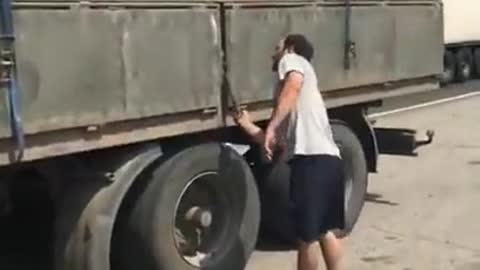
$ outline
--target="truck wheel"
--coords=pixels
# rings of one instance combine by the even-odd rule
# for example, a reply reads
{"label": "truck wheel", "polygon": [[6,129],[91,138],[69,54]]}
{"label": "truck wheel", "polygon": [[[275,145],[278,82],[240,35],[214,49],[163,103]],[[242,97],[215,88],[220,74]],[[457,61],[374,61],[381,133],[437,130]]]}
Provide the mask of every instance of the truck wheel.
{"label": "truck wheel", "polygon": [[336,232],[337,236],[342,237],[350,234],[359,218],[364,205],[367,192],[368,180],[368,174],[366,158],[361,144],[354,132],[344,123],[336,121],[337,122],[332,123],[332,130],[334,139],[340,149],[344,165],[345,187],[345,226],[344,230]]}
{"label": "truck wheel", "polygon": [[476,48],[474,51],[474,64],[477,78],[480,78],[480,48]]}
{"label": "truck wheel", "polygon": [[189,148],[168,159],[144,175],[145,185],[140,183],[127,200],[122,211],[128,214],[118,219],[118,226],[114,234],[114,247],[118,246],[114,253],[112,262],[114,270],[120,269],[133,270],[139,269],[150,270],[187,270],[200,269],[222,270],[226,269],[243,270],[256,243],[260,216],[259,198],[254,178],[245,159],[229,147],[218,144],[206,144]]}
{"label": "truck wheel", "polygon": [[[336,121],[332,123],[332,128],[334,139],[340,149],[344,164],[345,186],[345,226],[344,230],[334,232],[337,236],[343,237],[349,234],[353,229],[362,211],[367,191],[368,178],[367,165],[366,160],[361,143],[352,130],[341,122]],[[293,247],[296,241],[294,233],[294,222],[289,215],[289,204],[290,168],[286,162],[278,162],[273,164],[267,169],[264,177],[260,181],[262,208],[262,226],[269,237],[280,241],[289,247]]]}
{"label": "truck wheel", "polygon": [[289,164],[283,161],[278,161],[265,167],[265,172],[259,181],[261,201],[262,224],[262,236],[269,242],[278,242],[290,248],[294,248],[296,244],[296,240],[294,229],[294,220],[291,219],[290,210],[290,178],[291,170]]}
{"label": "truck wheel", "polygon": [[457,71],[456,74],[456,78],[458,82],[464,82],[470,79],[472,75],[473,62],[473,58],[472,54],[470,50],[465,48],[464,48],[457,50],[456,57],[456,67]]}
{"label": "truck wheel", "polygon": [[455,78],[456,66],[455,58],[454,54],[450,51],[446,50],[448,51],[445,51],[444,60],[444,69],[441,80],[441,85],[444,86],[452,82],[453,82],[454,78]]}

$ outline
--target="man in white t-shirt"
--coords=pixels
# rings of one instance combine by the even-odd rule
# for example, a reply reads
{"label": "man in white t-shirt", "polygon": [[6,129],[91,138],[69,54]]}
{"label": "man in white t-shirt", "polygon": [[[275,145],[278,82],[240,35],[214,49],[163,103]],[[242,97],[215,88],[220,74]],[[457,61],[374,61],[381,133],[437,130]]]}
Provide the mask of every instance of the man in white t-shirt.
{"label": "man in white t-shirt", "polygon": [[328,270],[340,270],[341,248],[340,242],[331,231],[344,228],[344,195],[343,168],[338,147],[334,142],[325,104],[318,88],[317,76],[311,62],[314,52],[312,44],[302,35],[292,33],[280,41],[273,57],[273,69],[278,79],[278,88],[275,94],[275,108],[265,133],[249,119],[247,111],[237,117],[237,122],[257,143],[261,144],[268,159],[282,160],[290,165],[291,169],[290,184],[291,188],[290,193],[293,207],[292,215],[295,225],[296,235],[299,242],[298,251],[298,270],[318,270],[320,247]]}

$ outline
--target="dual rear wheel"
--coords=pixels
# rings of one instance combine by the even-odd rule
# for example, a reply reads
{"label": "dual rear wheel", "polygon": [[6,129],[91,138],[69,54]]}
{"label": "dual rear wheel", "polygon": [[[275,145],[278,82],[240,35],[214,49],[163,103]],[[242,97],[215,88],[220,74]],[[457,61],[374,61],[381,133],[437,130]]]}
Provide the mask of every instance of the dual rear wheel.
{"label": "dual rear wheel", "polygon": [[473,48],[473,49],[464,47],[454,51],[454,50],[446,49],[444,57],[444,70],[441,83],[444,85],[454,82],[464,82],[469,80],[474,77],[480,77],[480,48]]}
{"label": "dual rear wheel", "polygon": [[[263,223],[279,239],[294,241],[292,222],[288,213],[289,191],[289,172],[284,163],[274,166],[257,183],[247,159],[229,146],[217,143],[210,143],[190,147],[170,155],[157,156],[157,151],[140,152],[139,158],[130,159],[116,171],[110,184],[99,180],[81,182],[64,195],[71,200],[70,207],[62,207],[59,213],[57,232],[58,243],[56,247],[58,260],[56,269],[61,270],[67,266],[72,269],[153,270],[192,270],[196,269],[217,270],[243,270],[256,246],[260,228],[261,210]],[[344,162],[346,190],[346,214],[347,228],[338,234],[347,235],[353,228],[360,214],[366,194],[367,180],[367,167],[362,147],[354,132],[342,123],[336,123],[332,126],[335,139],[340,148]],[[92,183],[91,188],[85,189],[88,183]],[[117,205],[117,198],[123,198]],[[257,189],[257,185],[261,187],[261,193]],[[131,155],[137,157],[136,151]]]}

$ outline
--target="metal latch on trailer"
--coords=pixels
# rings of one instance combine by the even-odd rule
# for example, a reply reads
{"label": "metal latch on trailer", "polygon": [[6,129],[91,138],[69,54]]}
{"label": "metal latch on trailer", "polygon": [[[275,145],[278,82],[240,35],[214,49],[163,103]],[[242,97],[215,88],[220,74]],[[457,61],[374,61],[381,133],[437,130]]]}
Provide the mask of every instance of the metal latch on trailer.
{"label": "metal latch on trailer", "polygon": [[350,70],[351,66],[351,60],[356,58],[356,44],[352,39],[352,35],[351,31],[352,27],[352,5],[351,0],[345,0],[345,33],[344,56],[344,69],[346,70]]}

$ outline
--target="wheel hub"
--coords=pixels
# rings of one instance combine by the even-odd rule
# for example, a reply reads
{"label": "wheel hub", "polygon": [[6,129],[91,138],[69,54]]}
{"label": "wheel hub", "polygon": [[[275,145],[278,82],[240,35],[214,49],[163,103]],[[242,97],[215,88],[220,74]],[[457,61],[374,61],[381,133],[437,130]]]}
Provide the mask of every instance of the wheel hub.
{"label": "wheel hub", "polygon": [[225,198],[215,184],[219,179],[218,173],[208,172],[194,177],[184,189],[177,202],[177,206],[175,210],[175,216],[174,237],[179,255],[187,262],[193,266],[199,268],[205,266],[210,260],[214,259],[220,245],[225,237],[225,231],[228,224],[228,214],[225,207],[226,203]]}
{"label": "wheel hub", "polygon": [[206,228],[210,227],[210,226],[212,222],[212,215],[211,211],[202,208],[198,206],[193,206],[195,207],[190,208],[185,215],[185,220],[188,221],[193,222],[198,226],[202,226],[200,227]]}

